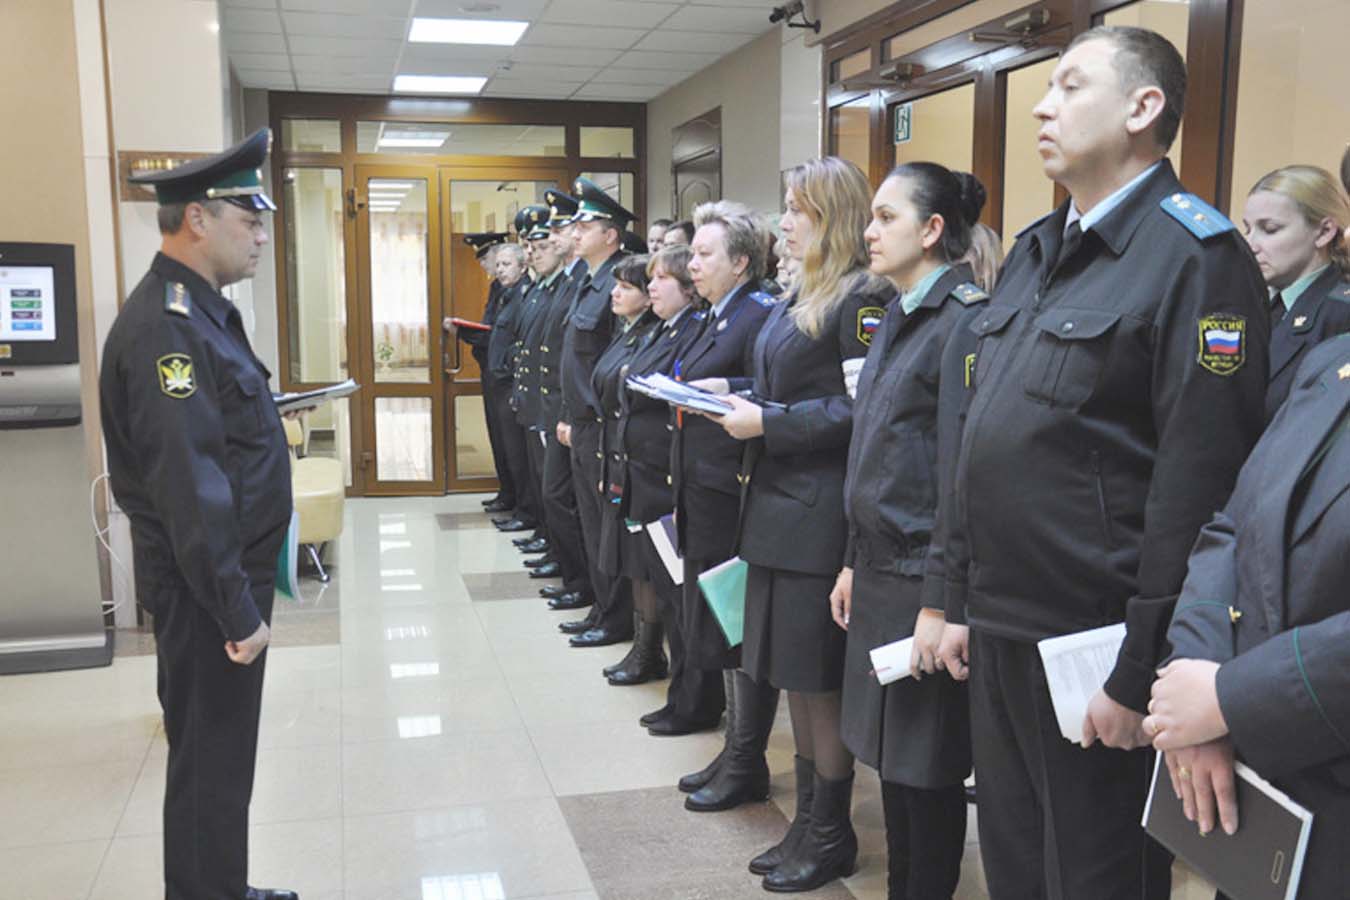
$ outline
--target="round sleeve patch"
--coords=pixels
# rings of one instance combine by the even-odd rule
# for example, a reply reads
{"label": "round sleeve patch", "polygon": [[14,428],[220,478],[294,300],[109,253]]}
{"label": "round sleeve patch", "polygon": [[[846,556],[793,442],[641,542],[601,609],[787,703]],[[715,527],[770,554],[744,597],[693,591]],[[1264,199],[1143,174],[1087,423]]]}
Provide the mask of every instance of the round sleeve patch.
{"label": "round sleeve patch", "polygon": [[168,396],[177,399],[185,399],[193,395],[196,390],[192,359],[185,353],[172,353],[160,357],[156,362],[157,375],[162,392]]}

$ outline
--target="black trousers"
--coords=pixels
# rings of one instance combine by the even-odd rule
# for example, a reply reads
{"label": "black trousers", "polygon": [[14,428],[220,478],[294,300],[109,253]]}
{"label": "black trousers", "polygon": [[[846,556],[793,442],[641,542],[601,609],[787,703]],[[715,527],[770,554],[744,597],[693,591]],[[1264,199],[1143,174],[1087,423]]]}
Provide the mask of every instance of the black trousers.
{"label": "black trousers", "polygon": [[595,601],[586,618],[592,626],[627,634],[633,631],[633,600],[629,578],[606,575],[598,567],[604,500],[598,488],[601,478],[600,442],[601,434],[600,427],[593,424],[578,425],[572,428],[572,467],[577,506],[582,525],[582,532],[595,593]]}
{"label": "black trousers", "polygon": [[543,477],[545,457],[545,446],[541,438],[542,433],[525,426],[521,426],[524,436],[526,452],[527,468],[536,505],[535,518],[539,525],[539,530],[543,531],[547,537],[551,538],[547,528],[546,512],[543,500]]}
{"label": "black trousers", "polygon": [[531,482],[524,430],[517,423],[510,402],[512,392],[510,384],[498,382],[494,387],[490,395],[491,408],[499,424],[499,433],[515,493],[515,506],[517,517],[531,524],[538,522],[538,507],[537,490]]}
{"label": "black trousers", "polygon": [[661,614],[670,654],[670,677],[667,693],[667,703],[678,717],[694,722],[702,723],[716,720],[723,712],[726,703],[722,671],[702,668],[691,664],[688,641],[683,628],[683,588],[675,585],[671,590],[661,592]]}
{"label": "black trousers", "polygon": [[553,555],[562,569],[565,590],[593,598],[595,594],[586,553],[574,484],[570,449],[558,442],[555,431],[547,434],[548,443],[544,450],[542,497],[546,526]]}
{"label": "black trousers", "polygon": [[[516,500],[516,490],[514,478],[510,463],[497,405],[497,396],[504,388],[498,384],[494,384],[490,376],[484,374],[482,378],[482,390],[485,418],[494,465],[499,483],[498,495],[505,504],[514,507]],[[486,362],[480,362],[482,371],[486,373]]]}
{"label": "black trousers", "polygon": [[1059,730],[1036,645],[992,636],[972,628],[970,698],[981,855],[992,900],[1166,900],[1170,895],[1171,858],[1140,826],[1154,755],[1151,750],[1121,751],[1095,744],[1087,751],[1065,739]]}
{"label": "black trousers", "polygon": [[[145,605],[153,611],[158,663],[158,690],[169,749],[163,817],[165,900],[242,900],[247,890],[248,850],[248,814],[254,780],[259,718],[266,652],[247,667],[229,661],[219,625],[193,598],[186,585],[161,591]],[[273,572],[260,566],[253,573],[253,599],[264,619],[270,623],[273,597]]]}
{"label": "black trousers", "polygon": [[882,796],[888,855],[888,900],[951,900],[959,883],[961,862],[964,850],[968,814],[964,788],[961,784],[935,789],[917,788],[882,780]]}

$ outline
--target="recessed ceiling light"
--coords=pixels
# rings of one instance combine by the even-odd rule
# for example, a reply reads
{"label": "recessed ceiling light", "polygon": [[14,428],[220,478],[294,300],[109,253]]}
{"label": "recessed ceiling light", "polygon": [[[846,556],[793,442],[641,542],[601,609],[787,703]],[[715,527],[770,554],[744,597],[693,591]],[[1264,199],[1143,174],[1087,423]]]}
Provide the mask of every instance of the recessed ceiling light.
{"label": "recessed ceiling light", "polygon": [[530,23],[523,21],[475,19],[432,18],[414,17],[408,39],[410,42],[429,43],[474,44],[510,46],[517,43]]}
{"label": "recessed ceiling light", "polygon": [[394,82],[394,92],[449,94],[478,94],[487,82],[487,77],[473,76],[447,76],[397,75]]}

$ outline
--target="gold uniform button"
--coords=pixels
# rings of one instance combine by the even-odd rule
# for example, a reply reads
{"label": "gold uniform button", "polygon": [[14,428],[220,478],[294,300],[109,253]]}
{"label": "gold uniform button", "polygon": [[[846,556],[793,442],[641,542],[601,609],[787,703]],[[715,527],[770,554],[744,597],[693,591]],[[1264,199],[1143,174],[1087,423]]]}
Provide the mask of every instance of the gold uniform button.
{"label": "gold uniform button", "polygon": [[603,453],[600,451],[596,451],[595,456],[599,459],[603,459]]}
{"label": "gold uniform button", "polygon": [[667,485],[673,485],[673,478],[670,474],[666,476],[666,481]]}

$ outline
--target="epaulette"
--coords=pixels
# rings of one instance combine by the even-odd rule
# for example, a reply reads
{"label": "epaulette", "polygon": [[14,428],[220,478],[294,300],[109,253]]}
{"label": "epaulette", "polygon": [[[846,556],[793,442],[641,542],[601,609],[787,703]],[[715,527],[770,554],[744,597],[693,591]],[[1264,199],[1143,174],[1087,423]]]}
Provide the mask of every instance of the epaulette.
{"label": "epaulette", "polygon": [[964,305],[969,305],[988,300],[990,295],[972,282],[967,282],[958,285],[951,291],[950,295]]}
{"label": "epaulette", "polygon": [[762,307],[769,308],[774,306],[776,302],[776,298],[772,295],[762,291],[755,291],[749,294],[750,298]]}
{"label": "epaulette", "polygon": [[1174,193],[1161,201],[1160,205],[1163,210],[1174,218],[1196,237],[1202,240],[1237,229],[1227,217],[1195,195],[1187,193]]}
{"label": "epaulette", "polygon": [[185,317],[191,317],[191,296],[184,284],[176,282],[167,282],[165,286],[164,308],[168,312]]}

